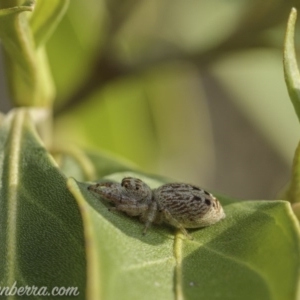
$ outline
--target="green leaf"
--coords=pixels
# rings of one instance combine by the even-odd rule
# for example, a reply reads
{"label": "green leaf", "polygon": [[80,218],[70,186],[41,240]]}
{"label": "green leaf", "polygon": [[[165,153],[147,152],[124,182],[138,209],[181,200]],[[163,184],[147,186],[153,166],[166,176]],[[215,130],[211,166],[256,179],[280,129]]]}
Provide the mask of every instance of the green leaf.
{"label": "green leaf", "polygon": [[296,58],[294,42],[294,36],[295,26],[297,15],[297,11],[294,7],[291,11],[288,22],[287,27],[285,38],[284,47],[284,56],[283,58],[285,79],[289,95],[299,120],[300,120],[300,76]]}
{"label": "green leaf", "polygon": [[[299,203],[300,201],[300,143],[298,143],[298,145],[295,151],[292,168],[292,174],[290,182],[283,193],[282,197],[283,197],[292,203]],[[298,211],[296,214],[299,218],[300,216]]]}
{"label": "green leaf", "polygon": [[300,261],[299,254],[299,227],[298,222],[294,216],[288,202],[280,201],[246,201],[225,206],[227,217],[221,224],[222,228],[213,227],[207,228],[207,232],[197,230],[194,243],[183,243],[179,251],[183,255],[182,271],[177,272],[181,279],[182,290],[188,299],[196,299],[198,295],[203,295],[205,299],[227,299],[277,299],[298,299],[299,265]]}
{"label": "green leaf", "polygon": [[[137,219],[129,217],[121,213],[115,213],[107,211],[107,204],[96,198],[87,191],[88,184],[76,182],[72,178],[68,182],[69,189],[77,200],[83,218],[85,237],[89,242],[86,246],[88,270],[88,299],[104,299],[108,300],[121,299],[203,299],[210,300],[219,299],[226,300],[241,299],[276,300],[297,299],[298,291],[300,254],[299,243],[299,225],[287,201],[252,201],[238,202],[220,197],[226,213],[226,218],[217,224],[203,229],[189,230],[195,240],[184,239],[178,231],[174,237],[175,229],[164,226],[153,226],[144,237],[142,233],[143,225]],[[162,184],[162,181],[131,172],[112,174],[107,179],[120,182],[124,176],[137,176],[154,188]]]}
{"label": "green leaf", "polygon": [[[198,178],[207,178],[211,175],[213,160],[213,152],[212,135],[206,99],[199,81],[190,91],[190,82],[195,79],[195,69],[183,65],[169,65],[156,68],[138,77],[123,78],[100,88],[82,101],[82,105],[78,105],[72,109],[57,116],[55,120],[55,135],[59,145],[67,140],[87,148],[90,147],[107,150],[125,157],[139,165],[144,171],[153,172],[159,167],[166,176],[181,178],[191,181],[196,171]],[[189,104],[186,103],[187,91],[189,91]]]}
{"label": "green leaf", "polygon": [[34,1],[26,1],[22,6],[10,7],[0,10],[0,38],[4,47],[5,57],[5,62],[9,87],[12,98],[16,105],[21,106],[40,106],[47,107],[52,103],[54,95],[54,88],[48,67],[47,59],[43,47],[36,50],[33,36],[28,23],[28,19],[26,12],[34,10]]}
{"label": "green leaf", "polygon": [[[45,286],[50,293],[53,287],[77,287],[80,293],[79,297],[71,297],[67,299],[85,299],[86,267],[82,221],[76,202],[66,187],[66,179],[56,166],[53,159],[47,152],[41,143],[29,118],[30,111],[23,109],[12,111],[2,122],[0,129],[0,218],[1,222],[0,239],[0,287],[6,286],[11,287],[15,281],[17,286],[35,286],[40,287]],[[39,299],[41,298],[31,295],[30,299]]]}
{"label": "green leaf", "polygon": [[30,20],[30,26],[33,33],[34,38],[36,47],[43,45],[49,38],[52,33],[55,29],[67,10],[69,4],[69,0],[54,0],[48,1],[38,0],[35,7],[34,12]]}
{"label": "green leaf", "polygon": [[[65,101],[70,97],[77,93],[79,87],[84,84],[94,67],[98,56],[101,51],[99,47],[105,37],[107,29],[107,14],[106,1],[100,0],[94,0],[90,1],[71,1],[65,16],[61,21],[58,28],[50,38],[46,45],[51,69],[57,90],[57,94],[58,98],[56,104],[61,104],[61,101]],[[53,2],[41,0],[43,2]]]}
{"label": "green leaf", "polygon": [[[289,95],[299,120],[300,120],[300,76],[296,58],[294,42],[294,37],[295,25],[297,17],[297,11],[294,7],[291,11],[288,22],[287,27],[284,46],[284,71],[285,79]],[[284,193],[284,197],[292,203],[296,203],[300,202],[300,143],[295,152],[293,162],[292,173],[292,177],[288,187]],[[298,208],[296,214],[298,217],[299,215]]]}

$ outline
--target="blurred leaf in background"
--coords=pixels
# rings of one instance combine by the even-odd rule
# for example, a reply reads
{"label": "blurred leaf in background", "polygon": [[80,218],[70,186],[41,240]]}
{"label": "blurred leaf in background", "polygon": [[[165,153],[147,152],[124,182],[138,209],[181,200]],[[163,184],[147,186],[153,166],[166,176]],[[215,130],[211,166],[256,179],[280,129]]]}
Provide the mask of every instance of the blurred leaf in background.
{"label": "blurred leaf in background", "polygon": [[71,1],[68,11],[47,44],[49,63],[57,89],[55,120],[56,149],[69,141],[84,147],[111,151],[133,161],[146,171],[156,173],[205,186],[241,198],[273,198],[289,176],[291,158],[299,137],[297,123],[282,78],[281,56],[285,24],[290,8],[298,5],[296,0],[282,1],[230,1],[218,0],[208,1],[128,0],[88,1]]}
{"label": "blurred leaf in background", "polygon": [[87,78],[93,67],[95,61],[100,52],[99,48],[102,43],[104,38],[107,20],[103,1],[92,0],[86,1],[71,1],[67,11],[54,34],[47,44],[47,51],[49,58],[51,69],[57,89],[57,100],[56,105],[59,106],[67,100]]}

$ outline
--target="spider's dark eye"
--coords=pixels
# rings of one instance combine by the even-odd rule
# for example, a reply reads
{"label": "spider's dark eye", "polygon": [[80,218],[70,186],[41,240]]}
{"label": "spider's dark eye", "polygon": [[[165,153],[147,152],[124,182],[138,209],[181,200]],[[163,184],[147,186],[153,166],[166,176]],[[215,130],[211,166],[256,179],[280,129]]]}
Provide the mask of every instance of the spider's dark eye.
{"label": "spider's dark eye", "polygon": [[124,184],[124,187],[127,188],[128,188],[128,184]]}
{"label": "spider's dark eye", "polygon": [[139,190],[139,187],[137,185],[136,190]]}
{"label": "spider's dark eye", "polygon": [[211,201],[209,199],[205,199],[205,203],[208,205],[211,205]]}

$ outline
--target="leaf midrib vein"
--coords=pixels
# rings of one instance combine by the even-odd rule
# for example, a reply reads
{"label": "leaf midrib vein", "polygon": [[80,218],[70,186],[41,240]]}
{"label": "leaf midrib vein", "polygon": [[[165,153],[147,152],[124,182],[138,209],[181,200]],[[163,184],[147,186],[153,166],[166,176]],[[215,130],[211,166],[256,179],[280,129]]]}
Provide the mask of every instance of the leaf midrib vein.
{"label": "leaf midrib vein", "polygon": [[19,181],[19,165],[21,149],[22,131],[22,126],[24,122],[25,115],[25,111],[20,111],[15,114],[12,123],[12,134],[9,145],[11,150],[11,153],[9,158],[8,185],[8,202],[7,225],[8,231],[7,244],[7,259],[8,281],[8,285],[11,286],[15,280],[16,264],[16,251],[17,228],[16,224],[17,214],[17,188]]}

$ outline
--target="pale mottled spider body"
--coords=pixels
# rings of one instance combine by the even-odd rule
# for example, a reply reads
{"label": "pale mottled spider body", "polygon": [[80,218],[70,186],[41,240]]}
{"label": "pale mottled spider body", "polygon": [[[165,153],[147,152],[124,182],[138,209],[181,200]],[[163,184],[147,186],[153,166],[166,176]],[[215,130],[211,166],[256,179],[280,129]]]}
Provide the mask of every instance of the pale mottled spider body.
{"label": "pale mottled spider body", "polygon": [[164,215],[166,215],[166,211],[185,228],[195,228],[204,227],[215,223],[225,216],[223,209],[218,200],[213,195],[202,189],[193,185],[181,183],[170,183],[162,186],[155,190],[154,191],[154,197],[160,211],[165,211]]}
{"label": "pale mottled spider body", "polygon": [[122,180],[121,184],[110,182],[99,183],[88,187],[89,190],[97,194],[114,205],[110,210],[117,210],[122,211],[131,216],[139,216],[141,221],[145,223],[144,234],[152,223],[167,223],[181,230],[186,235],[188,235],[185,228],[196,228],[208,226],[213,224],[224,218],[225,214],[221,205],[217,199],[211,194],[200,188],[192,185],[181,183],[173,183],[165,184],[156,189],[151,190],[150,187],[138,178],[127,177]]}

